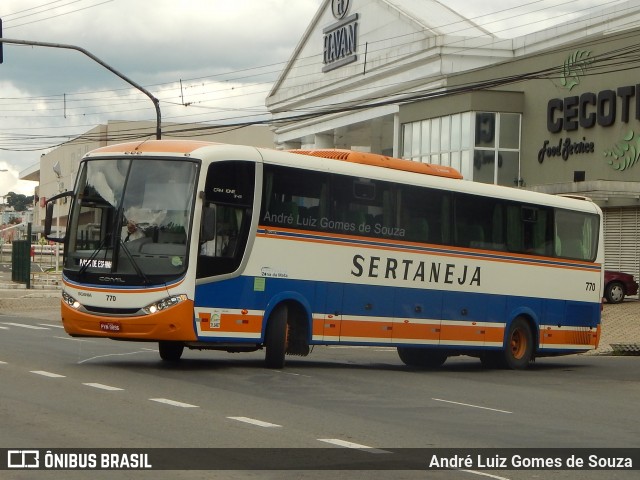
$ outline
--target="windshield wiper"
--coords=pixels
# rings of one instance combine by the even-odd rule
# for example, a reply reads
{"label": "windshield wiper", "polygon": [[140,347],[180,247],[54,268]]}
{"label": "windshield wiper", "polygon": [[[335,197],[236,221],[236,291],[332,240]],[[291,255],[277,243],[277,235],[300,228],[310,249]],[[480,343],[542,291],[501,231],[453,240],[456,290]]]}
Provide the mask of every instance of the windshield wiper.
{"label": "windshield wiper", "polygon": [[106,241],[106,237],[101,240],[101,242],[88,259],[84,265],[82,265],[82,266],[78,272],[78,275],[83,276],[86,271],[98,254],[105,246]]}
{"label": "windshield wiper", "polygon": [[131,254],[129,250],[124,243],[120,237],[120,245],[121,249],[125,252],[125,254],[138,275],[143,279],[143,284],[147,285],[151,283],[149,279],[140,267]]}

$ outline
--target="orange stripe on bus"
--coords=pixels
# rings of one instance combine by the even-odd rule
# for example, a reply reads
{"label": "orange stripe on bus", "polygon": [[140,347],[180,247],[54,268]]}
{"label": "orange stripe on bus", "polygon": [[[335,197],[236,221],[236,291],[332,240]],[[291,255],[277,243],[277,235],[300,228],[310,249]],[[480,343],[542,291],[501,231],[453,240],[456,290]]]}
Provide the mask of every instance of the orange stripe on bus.
{"label": "orange stripe on bus", "polygon": [[212,328],[210,322],[211,314],[207,312],[198,313],[201,331],[206,332],[219,332],[242,333],[261,333],[262,329],[262,321],[263,317],[260,315],[249,315],[226,313],[220,315],[220,324],[219,328]]}
{"label": "orange stripe on bus", "polygon": [[502,343],[504,340],[504,331],[505,331],[504,327],[485,327],[485,336],[484,341],[487,343]]}
{"label": "orange stripe on bus", "polygon": [[325,321],[323,318],[319,317],[313,317],[312,324],[312,335],[313,337],[322,336],[324,333],[324,329]]}
{"label": "orange stripe on bus", "polygon": [[411,323],[410,320],[400,321],[396,321],[393,325],[393,337],[396,338],[416,340],[424,339],[427,340],[438,340],[440,337],[440,327],[439,322],[434,322],[433,324]]}
{"label": "orange stripe on bus", "polygon": [[343,319],[340,323],[340,337],[359,337],[382,338],[390,338],[392,330],[392,320],[386,321],[367,321],[347,320]]}
{"label": "orange stripe on bus", "polygon": [[475,325],[449,325],[443,324],[441,327],[440,341],[461,341],[484,342],[486,330],[481,324]]}
{"label": "orange stripe on bus", "polygon": [[600,326],[596,329],[586,329],[589,327],[585,327],[582,329],[564,329],[560,328],[546,327],[543,332],[543,345],[546,347],[551,347],[555,345],[587,345],[597,347],[600,335]]}

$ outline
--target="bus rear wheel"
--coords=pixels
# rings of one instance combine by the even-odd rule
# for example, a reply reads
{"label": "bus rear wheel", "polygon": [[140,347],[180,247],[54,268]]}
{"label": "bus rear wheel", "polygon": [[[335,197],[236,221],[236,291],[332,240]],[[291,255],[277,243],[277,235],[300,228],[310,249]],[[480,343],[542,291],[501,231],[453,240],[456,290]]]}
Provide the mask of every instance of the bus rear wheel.
{"label": "bus rear wheel", "polygon": [[403,363],[409,366],[424,368],[436,368],[443,365],[447,358],[447,354],[441,351],[412,347],[397,347],[398,355]]}
{"label": "bus rear wheel", "polygon": [[512,369],[525,369],[533,359],[534,346],[533,343],[533,335],[529,324],[524,318],[518,317],[511,324],[508,330],[503,358],[504,367]]}
{"label": "bus rear wheel", "polygon": [[162,360],[171,362],[175,362],[179,361],[182,355],[184,349],[184,345],[182,342],[166,341],[159,341],[159,350],[160,356]]}
{"label": "bus rear wheel", "polygon": [[285,355],[287,347],[288,333],[288,310],[286,305],[278,305],[271,314],[268,320],[265,335],[265,346],[266,350],[265,357],[265,367],[273,369],[283,369],[285,362]]}

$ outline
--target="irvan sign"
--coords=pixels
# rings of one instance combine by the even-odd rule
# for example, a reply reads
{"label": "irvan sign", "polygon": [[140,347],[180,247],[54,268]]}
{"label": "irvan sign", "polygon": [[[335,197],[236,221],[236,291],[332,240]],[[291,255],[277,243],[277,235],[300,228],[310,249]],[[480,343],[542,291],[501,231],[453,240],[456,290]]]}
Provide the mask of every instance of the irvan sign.
{"label": "irvan sign", "polygon": [[332,0],[332,10],[333,16],[339,21],[323,29],[324,40],[323,55],[323,60],[324,66],[321,71],[327,72],[356,61],[357,57],[356,53],[357,47],[358,14],[347,15],[350,5],[350,0]]}

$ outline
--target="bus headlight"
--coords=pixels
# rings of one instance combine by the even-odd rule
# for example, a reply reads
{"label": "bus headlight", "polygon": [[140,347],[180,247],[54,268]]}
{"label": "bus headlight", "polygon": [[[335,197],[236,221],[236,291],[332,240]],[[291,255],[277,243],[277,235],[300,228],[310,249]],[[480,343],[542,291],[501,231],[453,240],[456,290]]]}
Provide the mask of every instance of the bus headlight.
{"label": "bus headlight", "polygon": [[166,309],[175,305],[183,301],[187,300],[187,295],[182,294],[180,295],[176,295],[165,298],[151,304],[143,308],[143,311],[148,314],[153,314]]}
{"label": "bus headlight", "polygon": [[78,309],[79,309],[81,305],[75,298],[63,291],[62,294],[62,298],[64,302],[72,308],[77,310]]}

